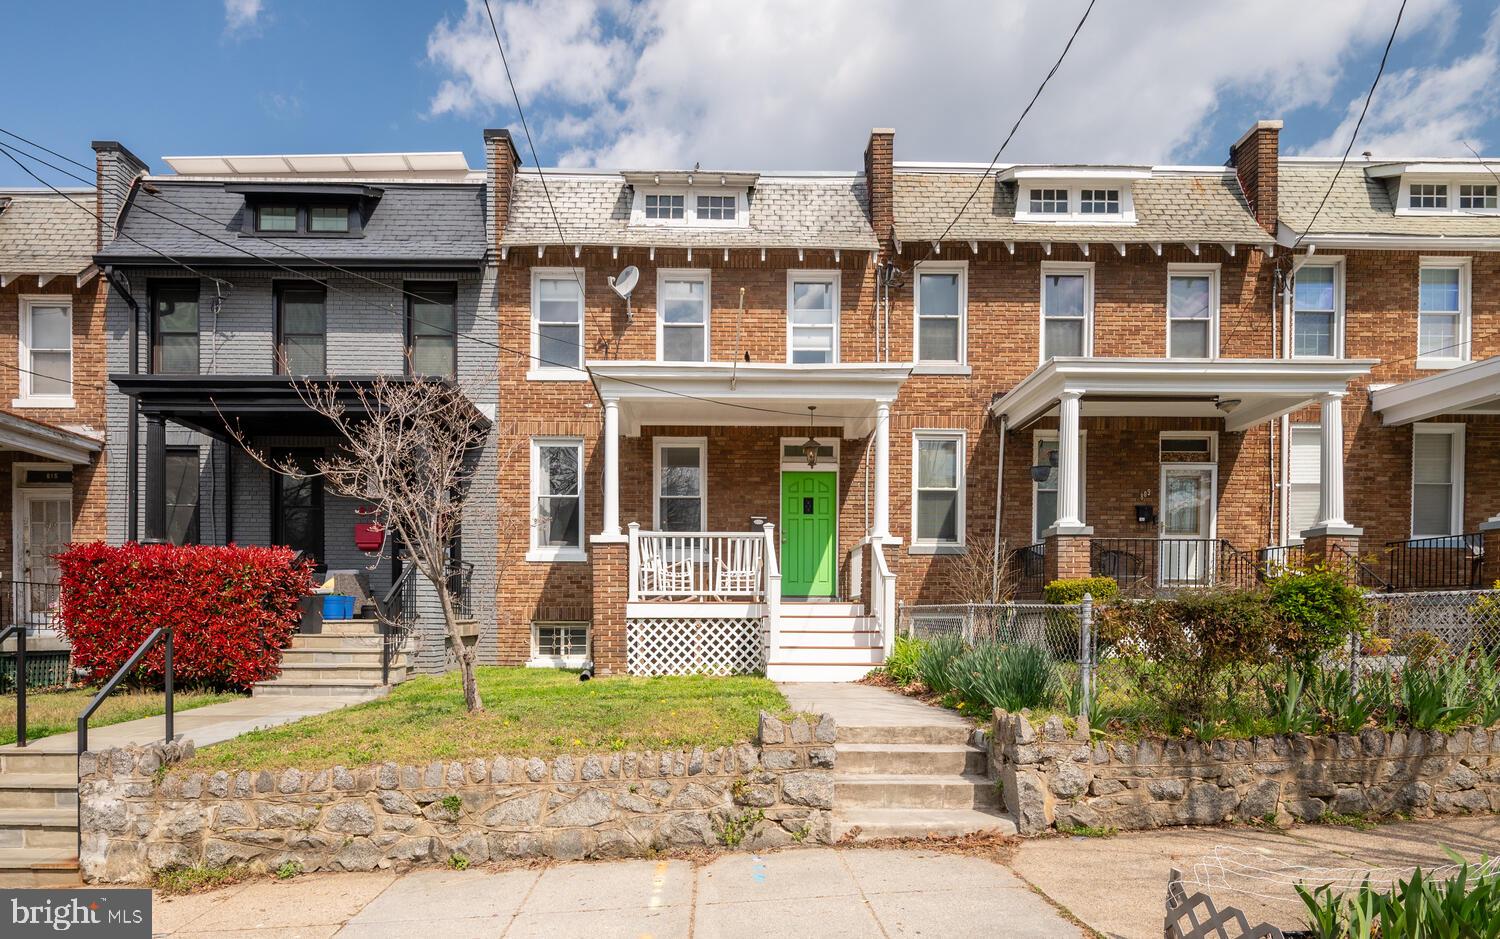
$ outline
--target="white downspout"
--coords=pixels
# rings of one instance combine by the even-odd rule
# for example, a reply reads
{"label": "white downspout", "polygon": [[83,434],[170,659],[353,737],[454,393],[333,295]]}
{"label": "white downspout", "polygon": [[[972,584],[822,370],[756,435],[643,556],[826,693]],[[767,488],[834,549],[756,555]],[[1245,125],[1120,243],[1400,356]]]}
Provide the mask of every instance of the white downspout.
{"label": "white downspout", "polygon": [[994,519],[991,602],[999,602],[1000,573],[1006,560],[1000,556],[1001,536],[1001,527],[1003,516],[1003,502],[1006,443],[1008,428],[1008,416],[1002,415],[999,421],[997,434],[998,440],[997,475]]}

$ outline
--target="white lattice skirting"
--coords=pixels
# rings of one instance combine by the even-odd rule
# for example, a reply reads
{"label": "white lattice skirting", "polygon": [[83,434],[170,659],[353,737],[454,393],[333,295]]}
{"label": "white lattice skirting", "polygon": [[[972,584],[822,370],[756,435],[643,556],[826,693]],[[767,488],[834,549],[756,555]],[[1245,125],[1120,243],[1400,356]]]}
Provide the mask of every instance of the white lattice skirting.
{"label": "white lattice skirting", "polygon": [[647,676],[696,674],[725,675],[754,673],[764,670],[761,620],[757,618],[657,618],[653,619],[629,619],[626,624],[627,670],[630,674]]}

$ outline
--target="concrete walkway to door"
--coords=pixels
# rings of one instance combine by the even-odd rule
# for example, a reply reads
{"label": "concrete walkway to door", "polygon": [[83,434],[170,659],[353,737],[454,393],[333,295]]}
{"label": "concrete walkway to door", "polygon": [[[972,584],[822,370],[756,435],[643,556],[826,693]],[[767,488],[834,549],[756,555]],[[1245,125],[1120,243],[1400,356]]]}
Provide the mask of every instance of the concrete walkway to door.
{"label": "concrete walkway to door", "polygon": [[777,684],[794,711],[832,714],[839,727],[946,726],[973,730],[973,725],[952,711],[931,706],[882,688],[854,683],[788,683]]}

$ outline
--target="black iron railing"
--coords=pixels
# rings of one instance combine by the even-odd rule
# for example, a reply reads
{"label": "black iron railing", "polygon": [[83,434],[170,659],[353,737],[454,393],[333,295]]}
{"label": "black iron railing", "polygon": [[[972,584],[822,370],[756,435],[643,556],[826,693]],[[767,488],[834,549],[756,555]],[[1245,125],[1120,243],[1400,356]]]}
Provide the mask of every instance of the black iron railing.
{"label": "black iron railing", "polygon": [[1301,570],[1307,566],[1307,558],[1303,544],[1271,545],[1257,550],[1256,558],[1259,568],[1265,576],[1273,576],[1291,570]]}
{"label": "black iron railing", "polygon": [[1009,578],[1014,587],[1014,598],[1019,600],[1040,599],[1045,581],[1045,543],[1036,543],[1012,550],[1007,559]]}
{"label": "black iron railing", "polygon": [[1094,538],[1090,545],[1091,574],[1114,578],[1126,596],[1143,596],[1164,590],[1211,587],[1246,588],[1254,586],[1261,581],[1261,563],[1256,557],[1235,547],[1226,539],[1188,538]]}
{"label": "black iron railing", "polygon": [[1346,579],[1360,587],[1370,590],[1389,592],[1394,590],[1392,583],[1371,565],[1339,544],[1333,544],[1325,563],[1330,569],[1338,571],[1343,574]]}
{"label": "black iron railing", "polygon": [[1386,542],[1387,572],[1386,581],[1397,591],[1477,589],[1483,586],[1484,538],[1479,532]]}
{"label": "black iron railing", "polygon": [[454,602],[456,614],[461,618],[468,618],[472,616],[471,584],[474,571],[474,564],[467,562],[457,562],[452,565],[448,579],[448,587]]}
{"label": "black iron railing", "polygon": [[401,571],[384,596],[376,602],[382,641],[382,684],[390,685],[390,665],[397,653],[405,644],[416,622],[416,567],[408,563],[402,567]]}
{"label": "black iron railing", "polygon": [[172,628],[168,627],[158,627],[145,639],[125,663],[115,672],[80,715],[77,720],[77,751],[80,755],[88,750],[88,721],[115,688],[138,667],[142,659],[160,642],[164,642],[165,742],[170,743],[174,737],[174,689]]}
{"label": "black iron railing", "polygon": [[15,667],[16,723],[16,746],[23,748],[27,746],[27,686],[28,682],[27,667],[26,629],[25,623],[17,623],[0,629],[0,645],[14,635],[16,642]]}

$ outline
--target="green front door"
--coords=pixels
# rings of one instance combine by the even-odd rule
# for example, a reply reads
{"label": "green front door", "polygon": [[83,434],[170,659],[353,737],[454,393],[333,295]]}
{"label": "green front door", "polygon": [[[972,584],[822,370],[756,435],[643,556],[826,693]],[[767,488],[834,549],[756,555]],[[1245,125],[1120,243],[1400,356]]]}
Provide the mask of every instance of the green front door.
{"label": "green front door", "polygon": [[837,511],[836,473],[831,472],[788,472],[781,473],[781,549],[782,596],[787,597],[829,597],[835,594]]}

